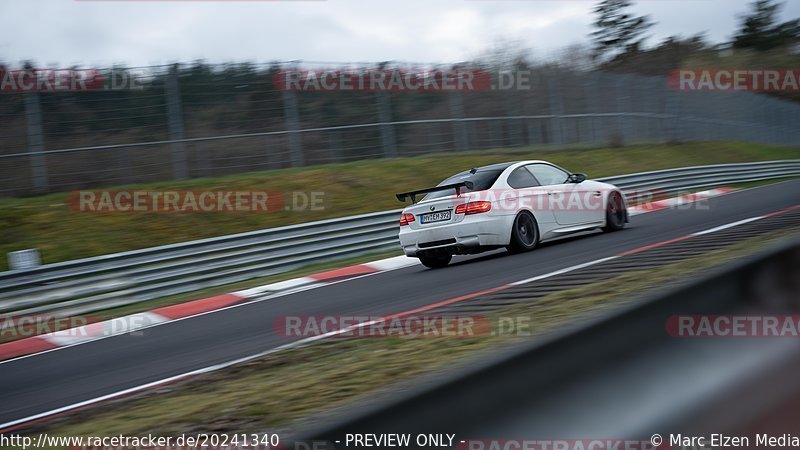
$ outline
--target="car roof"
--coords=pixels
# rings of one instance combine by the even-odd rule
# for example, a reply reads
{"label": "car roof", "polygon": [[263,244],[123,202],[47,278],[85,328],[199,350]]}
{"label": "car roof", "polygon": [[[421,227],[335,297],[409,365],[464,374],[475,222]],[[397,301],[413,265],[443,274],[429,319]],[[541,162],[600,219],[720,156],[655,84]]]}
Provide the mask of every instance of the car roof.
{"label": "car roof", "polygon": [[547,161],[541,160],[523,160],[519,161],[516,161],[501,163],[479,167],[475,169],[478,171],[491,170],[504,170],[512,166],[519,164],[523,164],[523,165],[539,163],[543,164],[554,165],[554,164]]}
{"label": "car roof", "polygon": [[517,163],[518,162],[508,162],[504,163],[500,163],[476,168],[477,171],[487,171],[500,170],[504,170],[513,165]]}

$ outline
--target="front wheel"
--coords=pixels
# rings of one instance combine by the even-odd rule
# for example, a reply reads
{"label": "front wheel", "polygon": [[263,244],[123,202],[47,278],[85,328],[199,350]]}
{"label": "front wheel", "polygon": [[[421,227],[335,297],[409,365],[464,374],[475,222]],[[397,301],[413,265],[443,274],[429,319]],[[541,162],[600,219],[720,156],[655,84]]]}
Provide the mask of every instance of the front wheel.
{"label": "front wheel", "polygon": [[452,258],[452,255],[426,255],[424,256],[419,256],[420,262],[425,266],[432,269],[437,268],[441,268],[447,266],[450,262]]}
{"label": "front wheel", "polygon": [[618,192],[613,192],[609,197],[606,212],[606,226],[602,229],[607,232],[620,230],[624,228],[626,219],[627,213],[621,194]]}
{"label": "front wheel", "polygon": [[510,243],[506,248],[511,253],[520,253],[534,249],[539,244],[539,233],[535,218],[530,212],[524,211],[517,215],[515,219],[512,227]]}

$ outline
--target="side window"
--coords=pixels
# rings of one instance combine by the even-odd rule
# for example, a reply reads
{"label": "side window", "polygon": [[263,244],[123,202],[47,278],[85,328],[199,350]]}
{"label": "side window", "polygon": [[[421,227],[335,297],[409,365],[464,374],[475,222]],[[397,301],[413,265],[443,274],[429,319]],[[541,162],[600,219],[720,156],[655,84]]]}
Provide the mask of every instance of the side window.
{"label": "side window", "polygon": [[549,185],[556,185],[565,183],[569,175],[562,170],[552,166],[544,164],[532,164],[525,167],[529,170],[542,186]]}
{"label": "side window", "polygon": [[539,184],[532,174],[524,167],[519,167],[510,174],[508,178],[508,183],[512,188],[519,189],[523,188],[539,186]]}

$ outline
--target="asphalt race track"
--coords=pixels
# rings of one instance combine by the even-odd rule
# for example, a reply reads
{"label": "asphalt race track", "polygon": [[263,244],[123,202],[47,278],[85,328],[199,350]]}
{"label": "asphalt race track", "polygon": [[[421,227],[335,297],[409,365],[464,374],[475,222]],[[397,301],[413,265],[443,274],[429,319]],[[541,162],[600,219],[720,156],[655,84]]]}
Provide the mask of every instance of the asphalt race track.
{"label": "asphalt race track", "polygon": [[261,352],[296,339],[275,335],[272,322],[278,317],[288,315],[382,315],[400,312],[542,274],[744,219],[780,210],[800,203],[800,179],[712,198],[686,209],[669,209],[636,216],[624,231],[606,234],[599,232],[542,246],[533,252],[510,256],[501,251],[473,257],[456,257],[452,265],[444,269],[430,270],[417,266],[381,273],[161,325],[128,335],[116,336],[0,364],[0,395],[3,407],[0,411],[0,423],[5,423],[201,368]]}

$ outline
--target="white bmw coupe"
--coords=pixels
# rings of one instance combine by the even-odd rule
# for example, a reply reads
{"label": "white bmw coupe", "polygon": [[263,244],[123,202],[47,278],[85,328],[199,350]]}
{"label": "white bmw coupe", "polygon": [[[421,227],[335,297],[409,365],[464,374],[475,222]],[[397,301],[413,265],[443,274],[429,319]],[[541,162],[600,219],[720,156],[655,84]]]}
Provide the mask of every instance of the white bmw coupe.
{"label": "white bmw coupe", "polygon": [[419,258],[423,265],[432,268],[447,266],[454,255],[473,254],[504,247],[511,252],[521,252],[534,249],[540,242],[574,233],[600,228],[606,231],[622,230],[628,220],[627,205],[622,191],[613,185],[587,179],[585,174],[571,173],[547,161],[532,160],[497,164],[473,169],[459,173],[443,181],[437,187],[397,194],[399,201],[411,199],[413,204],[404,209],[401,216],[399,238],[406,256]]}

